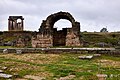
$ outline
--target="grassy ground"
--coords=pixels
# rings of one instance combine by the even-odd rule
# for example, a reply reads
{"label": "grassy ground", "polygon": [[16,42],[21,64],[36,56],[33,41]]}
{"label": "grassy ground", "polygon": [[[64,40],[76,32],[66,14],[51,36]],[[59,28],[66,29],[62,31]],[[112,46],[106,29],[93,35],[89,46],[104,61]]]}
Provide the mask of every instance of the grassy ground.
{"label": "grassy ground", "polygon": [[[7,69],[3,71],[6,73],[14,75],[18,75],[13,77],[13,80],[32,80],[31,78],[27,78],[24,76],[29,75],[33,75],[37,77],[43,77],[44,79],[45,80],[53,80],[58,79],[62,77],[64,78],[65,77],[70,75],[74,75],[76,77],[74,77],[70,80],[98,80],[96,74],[104,74],[108,75],[107,80],[119,80],[120,76],[120,58],[118,57],[109,56],[103,55],[102,56],[97,58],[93,58],[92,60],[82,60],[78,59],[78,55],[79,56],[84,54],[64,54],[66,53],[60,54],[44,54],[40,53],[30,54],[23,54],[19,55],[13,54],[2,54],[1,52],[0,57],[0,69],[2,69],[2,67],[7,67]],[[6,79],[0,78],[0,80],[4,80]]]}
{"label": "grassy ground", "polygon": [[[81,35],[82,37],[81,38],[85,41],[89,43],[89,46],[86,47],[88,47],[95,46],[96,43],[100,43],[103,42],[109,44],[111,44],[110,48],[111,47],[112,47],[114,46],[112,45],[117,46],[120,39],[120,33],[115,32],[117,33],[112,32],[114,33],[111,32],[110,34],[109,32],[107,33],[93,32],[82,32]],[[98,47],[100,47],[99,45]],[[108,47],[107,45],[106,47]],[[96,47],[97,47],[98,46],[96,46]]]}

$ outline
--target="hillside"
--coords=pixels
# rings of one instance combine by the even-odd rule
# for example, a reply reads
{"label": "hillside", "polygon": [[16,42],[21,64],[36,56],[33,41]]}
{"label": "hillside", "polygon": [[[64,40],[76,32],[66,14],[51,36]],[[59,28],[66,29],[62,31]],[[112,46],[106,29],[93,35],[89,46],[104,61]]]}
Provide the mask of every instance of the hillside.
{"label": "hillside", "polygon": [[119,45],[120,39],[120,33],[116,32],[110,32],[112,33],[106,32],[108,33],[93,32],[82,32],[81,35],[81,39],[83,42],[84,46],[89,46],[87,47],[94,46],[98,46],[99,48],[100,44],[102,47],[102,44],[109,47],[114,47]]}
{"label": "hillside", "polygon": [[[94,32],[81,32],[80,35],[80,40],[83,45],[81,46],[84,47],[118,47],[120,44],[120,33],[118,32],[110,32],[112,33],[108,32],[106,33]],[[24,41],[20,43],[26,43],[25,46],[26,47],[31,47],[31,38],[33,33],[34,35],[34,32],[26,31],[22,32],[0,32],[0,46],[4,45],[3,44],[3,43],[10,44],[8,43],[12,44],[12,42],[14,47],[15,43],[14,41],[19,40]],[[58,45],[57,47],[59,47]]]}

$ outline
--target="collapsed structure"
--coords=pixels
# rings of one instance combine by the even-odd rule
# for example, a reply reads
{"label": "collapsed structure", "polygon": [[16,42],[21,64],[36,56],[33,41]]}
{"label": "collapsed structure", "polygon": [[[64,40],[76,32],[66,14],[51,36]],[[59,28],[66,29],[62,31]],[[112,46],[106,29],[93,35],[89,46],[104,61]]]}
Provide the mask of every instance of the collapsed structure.
{"label": "collapsed structure", "polygon": [[[37,48],[44,47],[64,46],[69,46],[73,47],[77,46],[90,47],[92,46],[97,47],[116,47],[120,46],[120,36],[119,38],[120,33],[119,32],[115,33],[108,33],[99,35],[98,33],[80,33],[80,23],[75,21],[75,20],[71,14],[67,12],[59,12],[50,15],[44,20],[42,22],[39,28],[39,30],[38,32],[28,31],[24,31],[24,18],[21,16],[9,16],[8,21],[8,31],[0,31],[0,46],[7,46],[24,47],[33,47]],[[55,23],[61,19],[65,19],[67,20],[71,23],[71,27],[69,28],[63,28],[63,29],[58,31],[54,26]],[[105,30],[101,31],[104,32],[105,32]],[[67,26],[62,26],[65,27]]]}
{"label": "collapsed structure", "polygon": [[[39,29],[39,32],[35,34],[32,38],[32,47],[45,47],[60,46],[80,46],[80,23],[75,21],[75,20],[70,13],[66,12],[60,12],[52,14],[45,19],[47,20],[43,20],[41,25]],[[55,21],[56,22],[61,19],[65,19],[70,21],[72,25],[71,24],[72,28],[63,28],[62,30],[58,31],[57,32],[57,28],[54,28]]]}
{"label": "collapsed structure", "polygon": [[24,18],[21,16],[9,16],[8,23],[8,30],[11,31],[23,31],[23,26],[24,28],[23,24],[24,26],[23,22]]}
{"label": "collapsed structure", "polygon": [[[13,38],[15,40],[10,41],[12,43],[13,42],[15,43],[13,44],[19,47],[27,47],[28,45],[32,47],[45,47],[62,46],[78,46],[82,45],[80,43],[80,23],[75,21],[75,20],[70,13],[66,12],[57,12],[59,13],[55,13],[50,15],[45,19],[47,20],[43,20],[41,24],[38,32],[29,32],[29,31],[27,32],[23,30],[24,28],[24,26],[23,21],[25,19],[21,16],[9,16],[8,23],[8,32],[4,32],[4,34],[7,38],[7,36],[11,36],[10,40],[11,39]],[[61,19],[65,19],[71,22],[71,28],[64,28],[61,30],[57,31],[57,28],[54,28],[54,24],[59,20]],[[7,42],[6,43],[10,42],[9,41]],[[21,21],[18,21],[19,20]]]}

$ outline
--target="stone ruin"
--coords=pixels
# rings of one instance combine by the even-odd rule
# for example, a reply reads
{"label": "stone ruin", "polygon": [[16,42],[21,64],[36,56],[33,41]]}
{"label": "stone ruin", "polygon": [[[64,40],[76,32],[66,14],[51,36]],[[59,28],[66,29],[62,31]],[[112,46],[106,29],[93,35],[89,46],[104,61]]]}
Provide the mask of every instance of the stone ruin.
{"label": "stone ruin", "polygon": [[[21,16],[9,16],[8,23],[8,32],[4,32],[4,36],[8,37],[11,36],[16,37],[16,40],[12,40],[15,41],[15,46],[22,47],[27,47],[27,43],[29,45],[31,44],[32,47],[45,47],[62,46],[78,46],[82,45],[80,43],[80,23],[75,21],[75,20],[71,14],[67,12],[57,12],[59,13],[55,13],[50,15],[45,19],[47,20],[43,20],[40,27],[38,32],[29,32],[23,31],[24,26],[23,22],[24,18]],[[57,31],[57,28],[54,28],[54,24],[61,19],[65,19],[71,22],[71,28],[64,28],[61,30]],[[28,37],[28,39],[25,38]]]}
{"label": "stone ruin", "polygon": [[[11,31],[23,31],[23,24],[24,26],[23,22],[24,18],[21,16],[9,16],[8,23],[8,30]],[[19,20],[20,20],[20,21],[19,22]]]}
{"label": "stone ruin", "polygon": [[[57,12],[59,13],[55,13],[50,15],[45,19],[47,20],[43,20],[41,25],[39,29],[39,32],[34,33],[34,36],[32,38],[32,42],[31,40],[32,46],[33,47],[46,47],[61,46],[78,46],[82,45],[80,43],[80,23],[75,21],[75,20],[70,13],[66,12]],[[70,21],[72,25],[71,26],[73,27],[69,28],[63,28],[62,30],[58,31],[57,32],[57,28],[54,28],[55,21],[56,22],[61,19],[65,19]]]}

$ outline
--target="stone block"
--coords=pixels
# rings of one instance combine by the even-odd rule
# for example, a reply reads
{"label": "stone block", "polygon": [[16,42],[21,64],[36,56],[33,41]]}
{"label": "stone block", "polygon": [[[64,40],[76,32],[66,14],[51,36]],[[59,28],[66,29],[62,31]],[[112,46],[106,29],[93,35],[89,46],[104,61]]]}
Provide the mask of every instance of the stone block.
{"label": "stone block", "polygon": [[8,53],[8,49],[4,49],[3,52],[4,53]]}
{"label": "stone block", "polygon": [[105,74],[97,74],[98,80],[106,80],[107,75]]}
{"label": "stone block", "polygon": [[93,57],[93,55],[89,56],[84,55],[82,56],[77,57],[80,59],[92,59]]}
{"label": "stone block", "polygon": [[16,50],[17,55],[18,54],[22,54],[22,50]]}
{"label": "stone block", "polygon": [[0,77],[4,78],[8,78],[6,79],[11,78],[14,76],[9,74],[0,73]]}
{"label": "stone block", "polygon": [[102,55],[100,54],[93,54],[94,57],[100,57]]}
{"label": "stone block", "polygon": [[0,73],[3,73],[3,70],[0,70]]}

